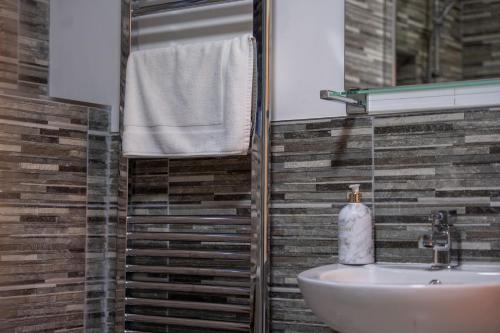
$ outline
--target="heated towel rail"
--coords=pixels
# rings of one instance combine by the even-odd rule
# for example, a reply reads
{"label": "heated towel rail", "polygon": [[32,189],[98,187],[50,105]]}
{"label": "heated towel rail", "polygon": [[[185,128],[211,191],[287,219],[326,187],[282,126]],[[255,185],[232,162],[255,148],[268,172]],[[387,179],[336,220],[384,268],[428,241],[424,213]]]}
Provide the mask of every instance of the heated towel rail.
{"label": "heated towel rail", "polygon": [[148,332],[162,330],[166,324],[174,327],[183,328],[183,332],[218,331],[250,332],[250,261],[251,221],[250,217],[227,216],[129,216],[128,221],[126,270],[127,274],[126,287],[127,293],[125,302],[127,309],[125,317],[128,331]]}
{"label": "heated towel rail", "polygon": [[[251,217],[231,216],[127,216],[126,287],[125,311],[126,333],[165,332],[173,333],[208,332],[212,333],[233,332],[244,332],[261,333],[268,332],[268,316],[269,312],[268,293],[269,271],[269,225],[268,221],[269,191],[270,82],[269,78],[270,50],[270,0],[253,0],[254,13],[253,17],[254,31],[258,47],[258,107],[251,148]],[[129,26],[132,30],[132,17],[189,7],[242,0],[131,0]],[[129,46],[133,45],[129,31]]]}

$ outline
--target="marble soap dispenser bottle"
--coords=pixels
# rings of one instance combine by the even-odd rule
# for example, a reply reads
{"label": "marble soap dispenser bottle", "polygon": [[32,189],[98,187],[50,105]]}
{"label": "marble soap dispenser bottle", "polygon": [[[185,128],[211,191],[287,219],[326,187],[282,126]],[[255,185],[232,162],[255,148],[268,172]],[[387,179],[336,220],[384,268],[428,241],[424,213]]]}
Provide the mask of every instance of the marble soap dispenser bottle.
{"label": "marble soap dispenser bottle", "polygon": [[359,190],[360,184],[349,185],[352,192],[348,194],[349,203],[340,211],[338,225],[339,263],[351,265],[361,265],[374,263],[374,249],[373,230],[371,212],[367,206],[361,203],[361,194]]}

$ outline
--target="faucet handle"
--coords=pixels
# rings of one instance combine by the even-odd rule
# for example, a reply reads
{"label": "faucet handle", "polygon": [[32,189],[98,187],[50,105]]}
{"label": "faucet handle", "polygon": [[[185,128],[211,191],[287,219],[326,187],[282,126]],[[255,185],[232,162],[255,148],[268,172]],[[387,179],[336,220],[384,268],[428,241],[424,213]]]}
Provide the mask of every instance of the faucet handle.
{"label": "faucet handle", "polygon": [[447,212],[447,219],[448,225],[452,226],[456,223],[457,219],[457,210],[451,210]]}
{"label": "faucet handle", "polygon": [[433,225],[439,225],[446,221],[446,212],[444,211],[432,211],[429,217],[429,221],[432,222]]}
{"label": "faucet handle", "polygon": [[432,211],[429,220],[433,225],[438,226],[452,226],[456,223],[457,217],[457,211],[455,210],[452,210],[448,211]]}
{"label": "faucet handle", "polygon": [[426,234],[422,237],[422,245],[427,248],[432,248],[434,245],[434,241],[433,243],[432,237]]}

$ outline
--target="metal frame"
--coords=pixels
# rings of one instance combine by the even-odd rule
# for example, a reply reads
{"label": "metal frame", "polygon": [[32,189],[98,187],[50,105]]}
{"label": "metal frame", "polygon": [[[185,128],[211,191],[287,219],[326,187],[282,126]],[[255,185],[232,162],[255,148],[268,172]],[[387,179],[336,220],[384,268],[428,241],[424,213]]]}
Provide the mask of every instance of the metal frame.
{"label": "metal frame", "polygon": [[[258,76],[260,80],[257,99],[259,102],[255,127],[252,139],[251,155],[252,171],[252,205],[251,222],[252,234],[251,259],[251,271],[252,291],[250,299],[252,305],[251,328],[252,333],[269,333],[269,315],[270,311],[269,298],[270,272],[270,246],[269,241],[270,229],[269,216],[270,188],[270,125],[271,113],[270,104],[270,80],[271,18],[271,0],[254,0],[254,34],[260,46],[259,50],[261,57]],[[242,0],[159,0],[144,6],[134,6],[130,0],[129,15],[129,53],[132,48],[132,17],[198,6],[239,1]],[[260,11],[260,17],[255,16],[256,11]]]}
{"label": "metal frame", "polygon": [[328,90],[320,90],[320,99],[327,100],[337,102],[346,103],[346,111],[347,115],[367,115],[367,99],[366,94],[363,93],[359,94],[346,92],[348,94],[342,95],[334,91]]}
{"label": "metal frame", "polygon": [[260,45],[261,58],[260,67],[260,104],[258,108],[261,117],[256,117],[256,121],[260,122],[261,133],[255,132],[252,144],[252,224],[253,244],[251,256],[253,265],[251,271],[254,290],[252,328],[253,333],[269,333],[270,309],[269,296],[270,274],[270,224],[269,220],[270,198],[270,117],[271,113],[270,106],[270,66],[271,60],[270,56],[271,44],[271,0],[254,0],[256,5],[261,4],[260,13],[260,30],[256,28],[256,37]]}

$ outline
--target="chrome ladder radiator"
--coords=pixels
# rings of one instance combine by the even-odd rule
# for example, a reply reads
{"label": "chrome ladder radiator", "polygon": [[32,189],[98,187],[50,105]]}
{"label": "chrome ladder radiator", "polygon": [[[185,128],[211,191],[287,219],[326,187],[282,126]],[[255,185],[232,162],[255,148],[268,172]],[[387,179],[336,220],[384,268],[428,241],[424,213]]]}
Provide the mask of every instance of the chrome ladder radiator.
{"label": "chrome ladder radiator", "polygon": [[235,216],[128,216],[127,221],[126,281],[125,317],[126,325],[126,332],[250,332],[250,295],[251,291],[250,264],[251,218]]}

